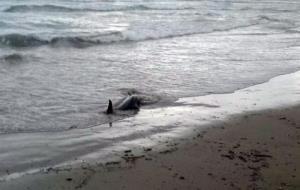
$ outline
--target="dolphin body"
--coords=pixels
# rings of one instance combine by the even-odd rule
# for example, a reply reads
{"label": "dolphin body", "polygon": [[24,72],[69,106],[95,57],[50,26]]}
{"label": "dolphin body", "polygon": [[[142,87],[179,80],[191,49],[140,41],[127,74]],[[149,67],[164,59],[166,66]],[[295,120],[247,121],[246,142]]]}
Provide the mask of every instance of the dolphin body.
{"label": "dolphin body", "polygon": [[160,97],[152,94],[148,94],[140,92],[134,89],[126,89],[125,88],[127,96],[122,99],[115,104],[114,105],[110,99],[108,105],[106,112],[106,114],[114,114],[115,112],[115,110],[124,111],[138,111],[142,105],[148,105],[156,103],[159,101],[160,101]]}
{"label": "dolphin body", "polygon": [[[128,95],[128,96],[118,103],[117,102],[116,109],[119,110],[124,110],[122,111],[131,110],[139,110],[139,109],[142,104],[142,97],[137,95]],[[113,105],[111,100],[109,100],[109,103],[106,112],[106,114],[113,114],[114,112],[114,110]]]}

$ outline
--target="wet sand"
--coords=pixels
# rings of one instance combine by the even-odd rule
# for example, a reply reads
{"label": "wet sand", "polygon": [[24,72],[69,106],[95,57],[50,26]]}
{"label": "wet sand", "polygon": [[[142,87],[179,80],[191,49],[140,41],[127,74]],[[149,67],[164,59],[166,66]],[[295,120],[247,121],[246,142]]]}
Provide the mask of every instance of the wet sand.
{"label": "wet sand", "polygon": [[[105,189],[300,189],[300,107],[295,107],[278,110],[267,110],[263,112],[253,113],[241,116],[241,115],[230,118],[226,123],[219,123],[218,127],[209,129],[205,132],[201,134],[195,134],[191,140],[168,144],[170,147],[163,151],[157,154],[145,154],[144,158],[139,159],[135,162],[128,164],[128,169],[123,167],[124,161],[118,166],[107,168],[108,172],[103,172],[95,173],[83,189],[96,189],[101,186]],[[123,169],[115,169],[119,167]]]}
{"label": "wet sand", "polygon": [[201,132],[194,131],[194,135],[190,138],[164,142],[165,148],[159,149],[146,147],[142,152],[131,150],[124,151],[121,159],[101,164],[93,165],[82,163],[80,168],[75,169],[69,168],[58,169],[50,168],[42,172],[13,180],[0,183],[0,190],[39,189],[84,189],[88,190],[103,189],[217,189],[300,189],[300,106],[262,111],[233,116],[225,122],[220,122]]}

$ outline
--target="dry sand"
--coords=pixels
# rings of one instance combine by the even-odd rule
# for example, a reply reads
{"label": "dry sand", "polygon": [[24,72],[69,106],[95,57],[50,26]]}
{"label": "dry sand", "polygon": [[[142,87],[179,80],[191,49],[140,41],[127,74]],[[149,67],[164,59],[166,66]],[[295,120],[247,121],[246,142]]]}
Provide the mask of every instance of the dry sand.
{"label": "dry sand", "polygon": [[0,190],[7,190],[34,189],[39,190],[53,189],[57,190],[64,189],[104,190],[109,189],[126,189],[130,190],[151,189],[202,189],[207,190],[218,189],[266,189],[275,190],[279,189],[300,190],[300,107],[293,107],[249,113],[242,115],[236,115],[223,122],[215,123],[215,127],[211,127],[201,133],[196,131],[192,137],[175,141],[165,142],[165,149],[157,151],[155,147],[146,149],[140,154],[131,149],[123,153],[123,159],[103,164],[93,165],[83,163],[79,169],[64,168],[56,169],[49,168],[43,172],[0,183]]}

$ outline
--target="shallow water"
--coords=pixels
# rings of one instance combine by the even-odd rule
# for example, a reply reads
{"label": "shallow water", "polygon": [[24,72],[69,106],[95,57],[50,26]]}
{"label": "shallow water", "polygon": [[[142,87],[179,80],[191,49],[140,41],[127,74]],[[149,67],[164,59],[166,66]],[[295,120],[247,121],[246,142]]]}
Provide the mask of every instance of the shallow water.
{"label": "shallow water", "polygon": [[51,131],[58,131],[68,129],[72,126],[84,128],[99,124],[109,120],[102,112],[105,108],[108,99],[115,101],[123,97],[124,89],[135,89],[142,92],[159,96],[161,100],[156,106],[169,105],[178,98],[182,97],[229,92],[265,81],[277,75],[292,72],[300,68],[300,13],[300,3],[296,0],[278,1],[241,1],[237,0],[227,1],[143,1],[70,1],[58,0],[54,1],[18,0],[5,1],[0,0],[0,133]]}

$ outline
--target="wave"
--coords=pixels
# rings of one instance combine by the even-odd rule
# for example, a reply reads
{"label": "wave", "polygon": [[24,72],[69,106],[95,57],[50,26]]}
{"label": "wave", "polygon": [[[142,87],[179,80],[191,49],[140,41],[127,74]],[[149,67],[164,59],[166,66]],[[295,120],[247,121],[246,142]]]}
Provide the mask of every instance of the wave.
{"label": "wave", "polygon": [[39,46],[48,45],[54,47],[68,47],[83,48],[91,46],[100,45],[106,45],[116,43],[134,42],[152,40],[156,40],[170,38],[187,36],[207,33],[220,32],[224,32],[236,29],[241,28],[252,26],[258,24],[257,23],[253,24],[245,25],[241,26],[237,26],[229,28],[218,29],[214,29],[207,31],[190,31],[174,33],[162,33],[158,34],[152,33],[141,33],[141,32],[126,30],[128,31],[118,31],[109,33],[90,36],[71,36],[55,37],[47,40],[34,36],[30,35],[14,34],[9,34],[0,36],[0,45],[5,46],[16,48],[22,48],[35,47]]}
{"label": "wave", "polygon": [[95,36],[88,36],[60,37],[55,37],[49,40],[42,39],[38,37],[31,35],[13,34],[9,34],[0,36],[0,45],[5,46],[16,48],[20,48],[35,47],[44,45],[59,46],[64,46],[79,47],[77,48],[101,44],[108,44],[123,41],[133,41],[133,39],[126,39],[126,38],[122,32],[111,32],[113,33],[99,35]]}
{"label": "wave", "polygon": [[6,34],[8,35],[4,35],[0,36],[0,45],[2,45],[12,47],[31,47],[43,45],[47,44],[47,41],[42,40],[37,37],[29,35],[13,34]]}
{"label": "wave", "polygon": [[140,41],[155,40],[167,38],[177,37],[195,34],[199,32],[192,33],[178,34],[170,34],[158,36],[150,35],[144,35],[140,36],[136,35],[132,32],[124,32],[114,32],[107,34],[103,34],[95,36],[77,36],[55,37],[48,40],[45,40],[35,36],[29,35],[15,34],[11,34],[0,36],[0,45],[9,47],[14,48],[23,48],[36,47],[40,46],[47,45],[54,47],[68,47],[83,48],[98,45],[106,45],[116,43],[135,42]]}
{"label": "wave", "polygon": [[50,5],[14,5],[16,6],[12,6],[4,10],[4,12],[23,12],[40,11],[53,11],[64,12],[77,11],[74,9],[60,6]]}
{"label": "wave", "polygon": [[101,34],[94,36],[85,36],[65,37],[55,37],[48,41],[48,44],[52,46],[68,46],[80,48],[85,47],[96,45],[107,44],[115,43],[125,41],[123,42],[130,41],[135,41],[132,39],[128,38],[121,32],[110,32],[112,33],[105,34]]}
{"label": "wave", "polygon": [[3,11],[6,12],[55,12],[103,12],[118,11],[122,11],[143,10],[184,10],[195,9],[191,7],[163,7],[154,7],[143,5],[136,5],[117,7],[108,7],[95,9],[85,8],[72,8],[61,6],[54,5],[50,5],[46,4],[48,5],[15,5],[8,8]]}

